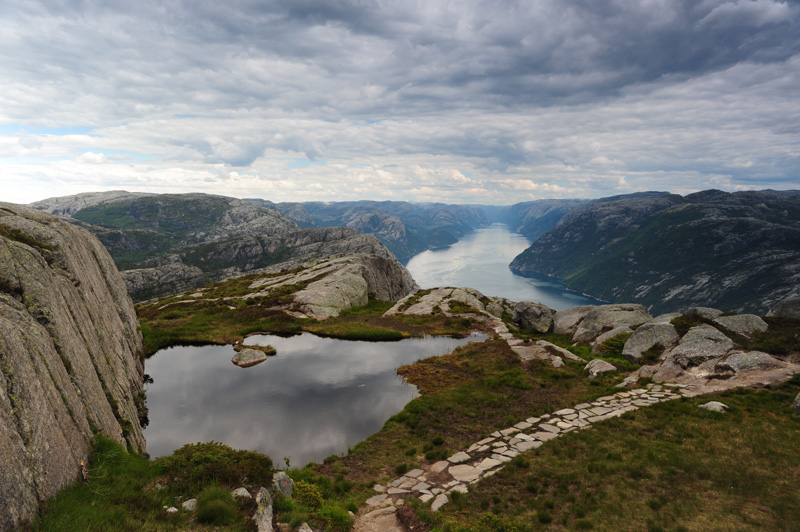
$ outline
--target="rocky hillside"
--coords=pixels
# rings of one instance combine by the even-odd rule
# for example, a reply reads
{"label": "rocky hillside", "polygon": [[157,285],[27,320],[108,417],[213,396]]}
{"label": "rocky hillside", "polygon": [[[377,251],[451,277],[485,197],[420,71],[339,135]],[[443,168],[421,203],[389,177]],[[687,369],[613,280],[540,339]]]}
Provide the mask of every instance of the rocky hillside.
{"label": "rocky hillside", "polygon": [[511,229],[520,233],[533,242],[557,225],[563,217],[575,208],[586,203],[586,200],[557,199],[547,199],[520,203],[497,210],[495,216],[496,220],[508,224]]}
{"label": "rocky hillside", "polygon": [[32,207],[63,216],[68,220],[87,229],[96,235],[108,249],[121,272],[131,295],[137,301],[173,294],[214,281],[238,275],[296,258],[308,259],[346,253],[372,253],[388,257],[392,255],[373,236],[359,234],[356,229],[328,227],[304,229],[276,210],[233,198],[200,194],[161,195],[108,192],[53,198],[35,203]]}
{"label": "rocky hillside", "polygon": [[515,273],[538,272],[562,277],[569,287],[608,301],[631,301],[643,304],[655,313],[682,310],[694,306],[711,306],[731,311],[763,313],[776,302],[798,292],[800,284],[800,191],[774,192],[770,191],[728,193],[712,190],[684,196],[661,193],[625,196],[596,201],[575,208],[556,226],[515,259],[510,266]]}
{"label": "rocky hillside", "polygon": [[489,221],[484,211],[478,206],[456,205],[437,203],[416,203],[393,201],[381,201],[281,203],[275,204],[266,200],[250,199],[254,203],[275,208],[304,227],[322,227],[341,226],[354,228],[363,233],[375,235],[402,261],[424,250],[451,244],[474,229],[487,225]]}
{"label": "rocky hillside", "polygon": [[133,305],[110,256],[98,240],[84,230],[36,210],[0,202],[0,486],[0,530],[15,529],[20,521],[35,516],[39,502],[79,478],[81,460],[86,460],[94,434],[97,430],[139,452],[145,448],[140,422],[146,415],[142,385],[141,337]]}

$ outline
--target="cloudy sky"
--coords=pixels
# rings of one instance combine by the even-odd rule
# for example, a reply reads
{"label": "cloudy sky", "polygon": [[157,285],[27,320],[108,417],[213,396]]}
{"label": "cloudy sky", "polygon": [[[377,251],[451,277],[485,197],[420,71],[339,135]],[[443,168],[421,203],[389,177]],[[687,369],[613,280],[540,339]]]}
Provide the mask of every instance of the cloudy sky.
{"label": "cloudy sky", "polygon": [[0,4],[0,200],[22,203],[79,192],[119,189],[156,192],[198,191],[281,201],[379,199],[499,204],[551,197],[597,197],[644,190],[667,190],[684,193],[711,187],[727,190],[800,188],[800,0],[560,0],[494,1],[460,0],[161,0],[157,1],[3,0]]}

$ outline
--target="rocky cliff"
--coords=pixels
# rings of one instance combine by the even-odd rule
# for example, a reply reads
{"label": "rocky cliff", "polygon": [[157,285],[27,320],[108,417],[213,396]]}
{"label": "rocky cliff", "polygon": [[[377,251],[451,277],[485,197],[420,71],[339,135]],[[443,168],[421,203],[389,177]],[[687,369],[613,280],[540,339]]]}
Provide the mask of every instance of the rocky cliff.
{"label": "rocky cliff", "polygon": [[631,195],[595,201],[572,209],[558,224],[513,261],[510,266],[516,273],[538,272],[561,277],[569,287],[608,301],[631,301],[643,304],[658,313],[681,310],[694,306],[708,305],[732,311],[763,313],[779,300],[798,293],[800,282],[800,191],[770,191],[729,193],[712,190],[684,196],[661,193]]}
{"label": "rocky cliff", "polygon": [[143,414],[141,338],[132,302],[108,252],[97,239],[85,231],[42,212],[7,203],[0,203],[0,483],[0,530],[14,529],[21,520],[33,517],[40,502],[79,477],[81,460],[86,460],[94,433],[99,431],[139,452],[146,448],[139,419]]}

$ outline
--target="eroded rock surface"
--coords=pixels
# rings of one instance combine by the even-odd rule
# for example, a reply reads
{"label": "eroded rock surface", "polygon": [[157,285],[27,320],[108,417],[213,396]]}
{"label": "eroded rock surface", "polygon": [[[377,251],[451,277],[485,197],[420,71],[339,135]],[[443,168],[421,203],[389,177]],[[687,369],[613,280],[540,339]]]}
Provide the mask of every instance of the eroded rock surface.
{"label": "eroded rock surface", "polygon": [[88,232],[41,212],[8,203],[0,203],[0,429],[0,530],[15,529],[21,520],[34,517],[40,501],[53,495],[80,475],[80,462],[88,458],[94,428],[118,442],[143,451],[145,447],[136,401],[141,399],[143,367],[140,357],[141,339],[136,314],[121,277],[104,247]]}
{"label": "eroded rock surface", "polygon": [[601,306],[591,309],[577,327],[573,337],[573,341],[580,342],[587,342],[593,339],[604,331],[623,326],[633,328],[653,319],[643,305],[633,304],[615,304]]}
{"label": "eroded rock surface", "polygon": [[514,306],[513,320],[520,328],[539,333],[545,333],[552,329],[554,310],[540,303],[529,301],[521,301]]}

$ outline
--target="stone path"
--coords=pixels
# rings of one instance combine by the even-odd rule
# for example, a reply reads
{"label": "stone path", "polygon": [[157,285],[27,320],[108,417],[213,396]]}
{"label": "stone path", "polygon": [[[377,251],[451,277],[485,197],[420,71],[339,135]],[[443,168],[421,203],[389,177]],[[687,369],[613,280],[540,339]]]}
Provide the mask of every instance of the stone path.
{"label": "stone path", "polygon": [[[589,428],[594,424],[642,407],[695,394],[684,385],[667,383],[651,384],[643,388],[623,391],[599,398],[592,402],[579,404],[537,417],[531,417],[512,426],[498,431],[444,460],[408,472],[386,485],[374,485],[376,494],[366,501],[367,511],[358,517],[355,530],[373,530],[359,525],[380,519],[387,526],[394,516],[394,509],[403,505],[406,499],[414,497],[425,503],[430,503],[433,511],[437,511],[450,500],[449,494],[455,491],[466,493],[469,486],[493,475],[516,456],[569,432]],[[555,367],[563,364],[560,355],[566,358],[582,360],[573,354],[546,342],[526,344],[511,335],[503,323],[495,324],[495,332],[502,338],[524,359],[550,359]]]}

